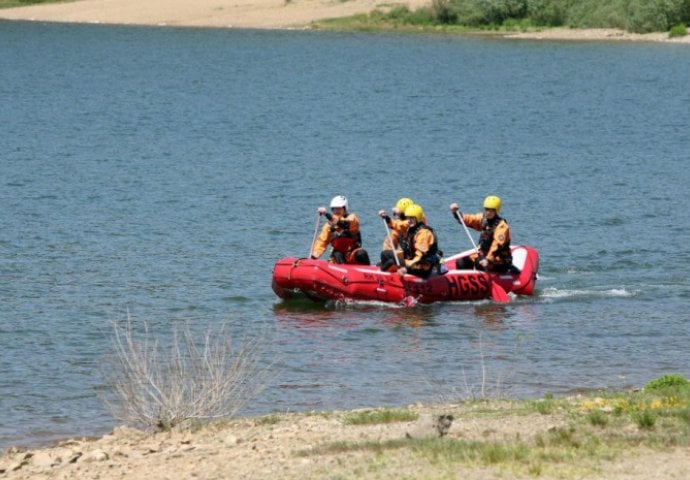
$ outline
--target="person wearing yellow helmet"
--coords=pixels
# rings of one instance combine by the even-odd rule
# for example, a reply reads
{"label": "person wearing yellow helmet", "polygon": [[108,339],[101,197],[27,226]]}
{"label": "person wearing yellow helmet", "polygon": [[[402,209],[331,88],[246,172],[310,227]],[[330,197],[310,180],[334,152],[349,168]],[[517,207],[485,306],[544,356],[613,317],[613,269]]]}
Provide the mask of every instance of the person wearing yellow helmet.
{"label": "person wearing yellow helmet", "polygon": [[[397,248],[400,234],[406,232],[408,225],[404,212],[407,207],[416,203],[411,198],[403,197],[396,202],[396,206],[392,208],[392,217],[384,210],[380,210],[378,213],[386,222],[391,231],[391,238],[393,242],[392,246],[387,235],[383,241],[383,251]],[[423,223],[426,223],[426,218],[423,213]]]}
{"label": "person wearing yellow helmet", "polygon": [[404,215],[404,212],[407,207],[415,203],[412,199],[406,197],[402,197],[396,202],[396,206],[393,209],[393,214],[399,217],[400,215]]}
{"label": "person wearing yellow helmet", "polygon": [[432,228],[425,224],[426,219],[423,209],[420,205],[412,204],[407,207],[404,213],[408,223],[407,231],[400,237],[400,246],[402,250],[404,263],[398,270],[399,274],[409,273],[426,279],[432,272],[434,267],[438,266],[440,262],[439,253],[436,236]]}
{"label": "person wearing yellow helmet", "polygon": [[359,217],[354,213],[348,212],[348,200],[345,196],[340,195],[333,197],[330,205],[331,209],[330,214],[325,207],[318,207],[317,212],[321,215],[325,216],[327,220],[313,246],[311,258],[316,259],[324,253],[329,245],[332,247],[329,262],[342,264],[346,263],[368,265],[370,264],[368,253],[362,247]]}
{"label": "person wearing yellow helmet", "polygon": [[383,242],[383,251],[396,249],[398,244],[400,233],[406,231],[408,225],[403,211],[410,205],[414,204],[413,200],[404,196],[398,200],[392,210],[393,217],[389,216],[386,210],[381,210],[377,213],[383,218],[390,229],[390,237],[393,241],[393,245],[390,244],[388,234]]}
{"label": "person wearing yellow helmet", "polygon": [[458,261],[456,268],[461,269],[469,269],[473,268],[495,272],[502,273],[513,269],[510,245],[511,237],[510,228],[507,221],[499,215],[502,203],[500,197],[493,195],[489,195],[484,199],[483,208],[483,213],[469,214],[462,214],[457,203],[451,203],[450,208],[451,212],[459,223],[481,232],[477,246],[477,252]]}
{"label": "person wearing yellow helmet", "polygon": [[388,228],[388,233],[383,241],[381,256],[381,260],[379,265],[383,271],[394,269],[397,265],[395,258],[396,254],[402,260],[402,250],[398,250],[399,238],[407,231],[408,225],[404,212],[407,207],[414,204],[413,200],[407,197],[401,197],[392,209],[392,217],[384,210],[380,210],[378,213],[385,221]]}
{"label": "person wearing yellow helmet", "polygon": [[[396,206],[392,209],[393,215],[397,217],[402,220],[405,220],[406,217],[404,211],[410,206],[416,203],[411,199],[406,197],[402,197],[396,202]],[[422,210],[422,218],[423,216],[422,222],[426,224],[426,218]]]}

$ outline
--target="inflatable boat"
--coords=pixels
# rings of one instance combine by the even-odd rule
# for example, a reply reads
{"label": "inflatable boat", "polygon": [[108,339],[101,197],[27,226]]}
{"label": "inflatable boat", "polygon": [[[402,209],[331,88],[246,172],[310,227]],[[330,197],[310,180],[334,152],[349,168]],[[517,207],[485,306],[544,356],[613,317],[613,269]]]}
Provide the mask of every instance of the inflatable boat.
{"label": "inflatable boat", "polygon": [[514,271],[509,273],[488,273],[483,271],[456,269],[458,260],[475,252],[469,250],[444,259],[443,268],[426,279],[409,274],[401,275],[395,272],[382,272],[377,266],[370,266],[330,263],[324,260],[288,257],[279,260],[273,268],[272,287],[278,297],[285,299],[303,296],[317,302],[324,302],[328,300],[380,301],[409,305],[448,301],[467,301],[489,299],[499,302],[510,302],[509,292],[515,295],[533,295],[537,277],[539,260],[538,252],[530,246],[513,246],[512,250]]}

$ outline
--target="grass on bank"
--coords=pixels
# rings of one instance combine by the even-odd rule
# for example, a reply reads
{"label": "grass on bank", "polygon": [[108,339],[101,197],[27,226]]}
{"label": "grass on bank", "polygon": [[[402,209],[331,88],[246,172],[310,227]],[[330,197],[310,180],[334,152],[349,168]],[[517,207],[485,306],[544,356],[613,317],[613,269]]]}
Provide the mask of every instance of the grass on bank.
{"label": "grass on bank", "polygon": [[0,8],[5,8],[20,7],[27,6],[35,4],[48,3],[63,3],[71,0],[0,0]]}
{"label": "grass on bank", "polygon": [[[439,438],[345,441],[332,442],[299,452],[300,456],[310,457],[324,455],[349,457],[354,453],[360,455],[360,469],[379,468],[405,461],[426,466],[438,472],[452,471],[461,465],[484,466],[535,477],[556,473],[563,478],[570,478],[596,473],[602,463],[642,449],[663,450],[690,446],[690,381],[679,375],[666,375],[649,383],[643,390],[625,393],[601,392],[596,396],[555,399],[548,394],[544,399],[509,403],[480,401],[468,402],[474,407],[452,412],[458,422],[479,417],[509,421],[511,417],[537,415],[548,419],[554,426],[535,433],[530,437],[530,431],[505,440],[467,438],[463,435],[455,435]],[[346,425],[378,424],[390,421],[409,422],[416,418],[416,413],[405,409],[383,410],[348,413],[341,420]]]}
{"label": "grass on bank", "polygon": [[368,410],[348,413],[343,420],[343,424],[350,425],[385,424],[387,423],[402,422],[407,422],[417,420],[419,414],[403,409],[395,409],[385,408],[380,410]]}
{"label": "grass on bank", "polygon": [[528,31],[559,27],[574,28],[615,28],[634,33],[668,32],[672,36],[681,36],[687,34],[687,26],[690,22],[690,0],[612,0],[608,2],[592,0],[431,0],[429,6],[414,10],[394,4],[371,13],[321,21],[313,23],[314,28],[367,31],[384,30],[460,33],[475,32],[505,32]]}

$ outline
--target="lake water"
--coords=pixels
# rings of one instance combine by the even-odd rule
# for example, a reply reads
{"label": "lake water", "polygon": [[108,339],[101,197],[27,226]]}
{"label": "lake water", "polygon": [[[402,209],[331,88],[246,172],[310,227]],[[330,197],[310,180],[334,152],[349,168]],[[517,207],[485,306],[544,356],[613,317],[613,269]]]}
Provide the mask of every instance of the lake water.
{"label": "lake water", "polygon": [[[226,323],[238,334],[262,332],[267,338],[266,357],[275,364],[275,380],[242,414],[333,409],[457,400],[484,394],[521,398],[571,394],[590,389],[638,387],[666,372],[690,375],[688,204],[690,197],[690,50],[686,45],[532,42],[412,35],[75,26],[0,22],[0,447],[42,444],[60,437],[106,433],[115,423],[97,397],[104,385],[98,369],[111,342],[113,321],[131,317],[137,329],[146,321],[162,338],[185,322],[199,333]],[[315,209],[344,193],[361,219],[365,246],[375,259],[386,232],[376,212],[406,195],[422,204],[445,252],[468,249],[470,243],[447,209],[456,200],[466,212],[479,211],[485,194],[500,194],[516,243],[532,245],[541,252],[537,295],[502,305],[480,302],[398,308],[384,305],[315,306],[283,303],[270,290],[272,265],[279,257],[307,255],[316,220]]]}

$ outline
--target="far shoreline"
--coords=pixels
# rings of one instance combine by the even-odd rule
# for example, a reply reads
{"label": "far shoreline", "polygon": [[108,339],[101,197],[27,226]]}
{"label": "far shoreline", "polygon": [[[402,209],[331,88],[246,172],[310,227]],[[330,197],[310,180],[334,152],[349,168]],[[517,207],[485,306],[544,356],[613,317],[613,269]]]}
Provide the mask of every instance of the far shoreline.
{"label": "far shoreline", "polygon": [[384,28],[368,30],[340,28],[325,28],[317,22],[311,25],[282,27],[248,26],[184,25],[160,23],[120,23],[50,20],[40,19],[7,19],[0,16],[0,24],[4,22],[13,24],[26,23],[64,25],[89,26],[132,27],[145,28],[208,29],[246,31],[256,30],[269,32],[274,31],[333,32],[414,34],[495,39],[503,39],[521,41],[545,41],[575,43],[631,43],[690,44],[690,36],[671,38],[664,32],[658,32],[646,34],[636,34],[617,29],[583,29],[553,28],[531,31],[500,31],[480,30],[446,31],[442,30],[403,28],[396,29]]}
{"label": "far shoreline", "polygon": [[[349,0],[345,2],[334,2],[330,0],[214,0],[199,0],[191,5],[185,0],[148,0],[144,9],[137,0],[79,0],[67,2],[42,3],[19,7],[0,8],[0,21],[18,21],[68,24],[133,26],[167,28],[211,28],[249,30],[366,31],[346,21],[355,15],[368,14],[378,9],[390,8],[392,4],[383,0]],[[578,29],[564,27],[539,29],[523,31],[457,29],[440,27],[420,28],[415,26],[391,28],[373,25],[366,32],[399,33],[482,37],[521,40],[534,40],[584,42],[639,42],[681,44],[690,44],[690,35],[671,38],[668,32],[638,34],[612,28]],[[428,6],[432,0],[402,0],[394,5],[405,5],[411,10]]]}

